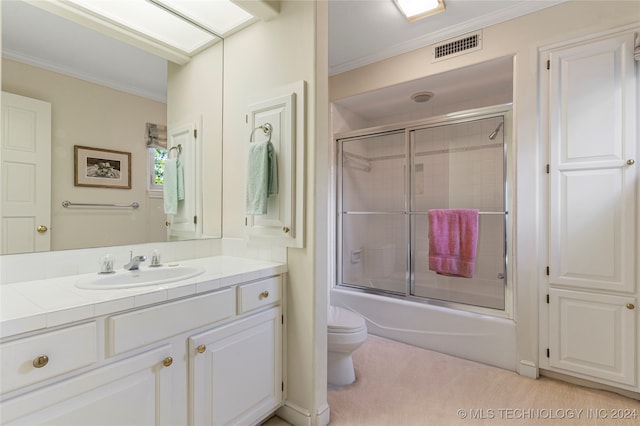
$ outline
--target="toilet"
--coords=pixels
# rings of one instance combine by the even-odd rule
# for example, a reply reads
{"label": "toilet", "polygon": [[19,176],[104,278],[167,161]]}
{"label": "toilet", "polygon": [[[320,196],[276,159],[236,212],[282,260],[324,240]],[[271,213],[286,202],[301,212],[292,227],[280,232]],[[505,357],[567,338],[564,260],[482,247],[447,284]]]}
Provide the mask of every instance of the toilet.
{"label": "toilet", "polygon": [[367,330],[364,318],[346,309],[332,306],[329,306],[328,315],[328,385],[335,387],[351,384],[356,380],[352,358],[352,352],[358,348],[367,338]]}

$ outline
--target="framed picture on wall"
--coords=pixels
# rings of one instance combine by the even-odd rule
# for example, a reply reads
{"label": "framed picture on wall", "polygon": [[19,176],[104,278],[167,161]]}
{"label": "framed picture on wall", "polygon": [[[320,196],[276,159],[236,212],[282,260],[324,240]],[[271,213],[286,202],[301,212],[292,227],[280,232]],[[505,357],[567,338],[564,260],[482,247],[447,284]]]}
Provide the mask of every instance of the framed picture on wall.
{"label": "framed picture on wall", "polygon": [[81,146],[74,146],[74,186],[131,189],[131,153],[106,149]]}

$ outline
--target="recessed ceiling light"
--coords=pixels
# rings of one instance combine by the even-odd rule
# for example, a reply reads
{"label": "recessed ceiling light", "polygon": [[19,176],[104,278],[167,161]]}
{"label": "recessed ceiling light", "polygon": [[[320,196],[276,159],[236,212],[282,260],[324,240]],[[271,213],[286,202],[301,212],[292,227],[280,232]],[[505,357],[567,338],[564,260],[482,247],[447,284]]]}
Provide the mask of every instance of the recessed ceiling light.
{"label": "recessed ceiling light", "polygon": [[253,16],[232,2],[227,0],[210,0],[206,1],[200,0],[148,0],[162,6],[181,16],[185,17],[191,21],[196,23],[219,36],[224,37],[238,27],[243,25],[254,18]]}
{"label": "recessed ceiling light", "polygon": [[418,92],[411,95],[411,99],[415,102],[419,103],[423,103],[428,101],[434,96],[434,92]]}
{"label": "recessed ceiling light", "polygon": [[444,11],[445,7],[444,0],[393,0],[406,19],[410,22]]}
{"label": "recessed ceiling light", "polygon": [[129,29],[144,37],[147,37],[174,48],[190,56],[214,43],[230,33],[236,28],[250,22],[255,18],[228,0],[203,1],[191,0],[67,0],[73,5],[121,27]]}

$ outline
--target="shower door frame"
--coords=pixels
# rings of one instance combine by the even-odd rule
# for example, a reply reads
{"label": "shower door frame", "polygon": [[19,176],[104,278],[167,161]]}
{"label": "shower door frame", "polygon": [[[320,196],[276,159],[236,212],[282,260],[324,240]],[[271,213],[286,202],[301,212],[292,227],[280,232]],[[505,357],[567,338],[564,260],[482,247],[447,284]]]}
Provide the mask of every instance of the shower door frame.
{"label": "shower door frame", "polygon": [[[480,108],[443,115],[421,120],[368,128],[335,135],[333,141],[337,144],[336,155],[336,230],[335,287],[360,292],[410,301],[503,318],[513,319],[514,281],[515,274],[508,260],[513,259],[514,235],[513,193],[514,163],[512,130],[512,103]],[[450,301],[429,298],[412,294],[415,283],[414,271],[415,241],[413,230],[414,218],[425,213],[413,212],[412,179],[414,164],[414,144],[412,132],[422,129],[444,125],[457,124],[496,117],[503,117],[504,204],[504,264],[505,268],[504,285],[504,309],[492,308]],[[405,294],[384,290],[364,287],[343,282],[343,218],[347,213],[343,209],[342,141],[379,136],[404,132],[405,154],[405,170],[403,182],[404,202],[404,224],[408,238],[406,242]],[[374,214],[381,214],[385,212],[368,212]],[[362,215],[367,212],[357,212]]]}

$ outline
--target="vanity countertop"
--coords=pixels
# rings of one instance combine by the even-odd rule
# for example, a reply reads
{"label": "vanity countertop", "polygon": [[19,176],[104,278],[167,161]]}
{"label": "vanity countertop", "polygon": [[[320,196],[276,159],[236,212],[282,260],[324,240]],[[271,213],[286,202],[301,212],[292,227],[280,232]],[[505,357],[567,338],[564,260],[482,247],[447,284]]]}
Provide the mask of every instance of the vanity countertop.
{"label": "vanity countertop", "polygon": [[75,284],[79,280],[95,276],[96,273],[70,276],[0,285],[0,339],[23,333],[59,326],[64,324],[93,318],[125,310],[149,305],[207,292],[241,283],[279,274],[286,272],[286,265],[281,263],[228,256],[217,256],[176,262],[181,266],[203,267],[206,272],[195,277],[165,284],[126,289],[100,290],[78,289]]}

